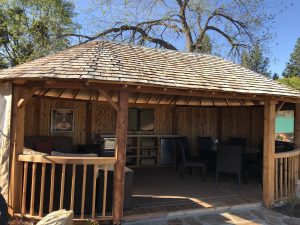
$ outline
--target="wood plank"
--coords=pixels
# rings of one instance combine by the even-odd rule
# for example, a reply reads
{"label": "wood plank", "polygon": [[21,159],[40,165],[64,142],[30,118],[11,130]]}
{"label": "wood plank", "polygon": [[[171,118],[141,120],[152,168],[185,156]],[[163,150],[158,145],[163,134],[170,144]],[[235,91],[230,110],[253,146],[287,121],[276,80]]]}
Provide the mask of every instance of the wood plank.
{"label": "wood plank", "polygon": [[280,160],[280,198],[283,198],[283,158],[278,159]]}
{"label": "wood plank", "polygon": [[93,187],[92,202],[92,218],[95,218],[95,213],[96,197],[96,185],[97,179],[98,169],[98,165],[94,165],[94,169],[93,182]]}
{"label": "wood plank", "polygon": [[[214,93],[204,90],[195,90],[187,89],[169,88],[171,87],[166,88],[150,86],[136,85],[128,85],[124,88],[124,84],[114,84],[108,83],[104,84],[102,80],[101,82],[93,81],[89,82],[89,86],[86,86],[84,82],[70,82],[58,81],[54,84],[48,84],[44,81],[32,81],[25,85],[29,88],[35,87],[40,88],[71,88],[86,89],[109,90],[121,91],[124,90],[139,93],[155,93],[155,94],[188,96],[201,97],[210,97],[219,98],[255,100],[260,100],[264,101],[272,98],[272,100],[290,102],[295,103],[299,103],[299,99],[295,97],[276,96],[262,95],[258,94],[240,93],[236,93],[233,91],[213,91]],[[139,86],[142,88],[137,88]]]}
{"label": "wood plank", "polygon": [[45,176],[46,164],[43,163],[42,166],[41,184],[40,189],[40,199],[39,212],[39,216],[41,217],[43,216],[43,212],[44,198],[45,182]]}
{"label": "wood plank", "polygon": [[104,182],[103,197],[102,212],[102,217],[105,217],[106,215],[106,209],[107,193],[107,183],[108,171],[108,167],[109,166],[105,165],[104,170]]}
{"label": "wood plank", "polygon": [[222,108],[218,108],[217,115],[217,139],[218,139],[221,144],[223,140],[223,112]]}
{"label": "wood plank", "polygon": [[86,112],[85,127],[86,135],[85,133],[86,139],[86,144],[91,144],[92,142],[92,121],[93,123],[92,118],[92,110],[93,104],[91,102],[87,102],[89,103],[86,103]]}
{"label": "wood plank", "polygon": [[[294,143],[296,148],[300,148],[300,103],[296,104],[295,105],[295,112],[294,110],[295,115],[293,116],[295,116],[294,125]],[[298,176],[299,174],[300,167],[298,167]],[[298,161],[300,156],[300,154],[298,157]],[[299,163],[298,166],[300,166],[300,165]],[[298,177],[297,177],[298,179],[300,178]]]}
{"label": "wood plank", "polygon": [[60,195],[60,203],[59,208],[62,209],[64,208],[63,203],[64,205],[64,197],[65,181],[66,165],[67,164],[63,164],[62,167],[61,180]]}
{"label": "wood plank", "polygon": [[118,106],[112,99],[105,90],[101,89],[98,89],[99,93],[106,98],[106,99],[113,108],[117,111],[118,111]]}
{"label": "wood plank", "polygon": [[74,203],[75,187],[76,171],[76,164],[73,164],[72,169],[72,177],[71,196],[70,209],[73,210],[74,208]]}
{"label": "wood plank", "polygon": [[120,91],[119,94],[117,117],[116,132],[116,145],[115,149],[116,159],[114,174],[114,178],[113,211],[113,224],[121,224],[123,217],[123,212],[124,190],[124,175],[126,159],[127,132],[128,122],[128,91]]}
{"label": "wood plank", "polygon": [[49,199],[50,197],[49,206],[49,212],[50,214],[53,210],[54,193],[55,177],[55,173],[56,167],[55,163],[52,163],[51,168],[51,178],[50,191],[50,195]]}
{"label": "wood plank", "polygon": [[276,102],[272,100],[268,101],[265,101],[264,110],[264,147],[263,170],[263,200],[266,207],[269,208],[273,206],[274,204],[274,172],[275,156],[275,108]]}
{"label": "wood plank", "polygon": [[33,216],[34,214],[34,208],[35,192],[36,176],[36,171],[37,165],[38,164],[34,163],[32,165],[32,175],[31,190],[31,194],[30,209],[30,215]]}
{"label": "wood plank", "polygon": [[288,197],[288,162],[287,164],[288,160],[287,159],[289,158],[284,158],[284,172],[285,174],[284,183],[285,197]]}
{"label": "wood plank", "polygon": [[80,218],[83,219],[84,217],[85,200],[86,181],[87,166],[85,163],[83,169],[83,174],[82,189],[81,207],[81,214]]}
{"label": "wood plank", "polygon": [[113,157],[71,157],[51,156],[31,155],[19,155],[19,160],[21,161],[41,163],[46,163],[65,164],[93,164],[110,165],[115,163],[115,158]]}
{"label": "wood plank", "polygon": [[277,159],[275,159],[275,188],[274,186],[275,190],[275,198],[277,201],[278,197],[278,164],[279,160]]}
{"label": "wood plank", "polygon": [[18,108],[20,108],[24,107],[31,98],[33,95],[38,89],[39,88],[30,88],[32,89],[28,89],[24,95],[22,96],[18,102]]}
{"label": "wood plank", "polygon": [[9,195],[8,204],[9,210],[12,214],[21,212],[22,188],[22,179],[20,179],[23,174],[23,163],[18,161],[18,156],[23,153],[24,139],[24,125],[25,111],[25,107],[19,108],[17,106],[18,102],[25,92],[25,89],[21,87],[13,87],[12,101],[11,122],[10,149],[11,147],[10,156],[10,174]]}
{"label": "wood plank", "polygon": [[26,213],[26,197],[27,187],[28,171],[28,162],[24,162],[24,168],[23,183],[22,201],[22,208],[21,213],[24,214]]}

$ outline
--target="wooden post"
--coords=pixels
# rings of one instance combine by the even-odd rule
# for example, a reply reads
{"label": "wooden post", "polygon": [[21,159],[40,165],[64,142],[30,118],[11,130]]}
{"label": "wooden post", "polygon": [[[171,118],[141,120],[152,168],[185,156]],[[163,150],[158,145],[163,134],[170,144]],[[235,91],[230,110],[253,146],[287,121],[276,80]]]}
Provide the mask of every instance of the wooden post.
{"label": "wooden post", "polygon": [[[295,148],[300,148],[300,104],[298,103],[299,104],[295,104],[295,109],[294,113],[295,117],[294,126],[294,140]],[[300,172],[300,167],[298,169]],[[299,177],[295,178],[298,179],[299,179]],[[299,172],[298,174],[300,174]],[[300,158],[299,159],[300,161]]]}
{"label": "wooden post", "polygon": [[114,180],[113,215],[113,224],[122,224],[123,214],[124,188],[124,183],[126,155],[127,136],[128,118],[128,91],[120,91],[119,93],[118,110],[117,114],[116,131],[116,144],[115,153],[116,161],[114,173]]}
{"label": "wooden post", "polygon": [[11,122],[11,141],[10,164],[10,176],[9,199],[9,213],[12,214],[21,212],[22,187],[22,179],[23,167],[22,163],[18,161],[18,155],[22,154],[23,150],[24,142],[24,125],[25,111],[25,107],[18,107],[18,103],[25,93],[25,89],[20,87],[14,87],[13,90],[12,113]]}
{"label": "wooden post", "polygon": [[274,168],[275,160],[275,113],[276,107],[275,109],[276,102],[273,100],[267,100],[264,104],[264,141],[263,174],[263,200],[266,207],[269,208],[274,205],[274,188],[275,182],[274,184],[275,174]]}

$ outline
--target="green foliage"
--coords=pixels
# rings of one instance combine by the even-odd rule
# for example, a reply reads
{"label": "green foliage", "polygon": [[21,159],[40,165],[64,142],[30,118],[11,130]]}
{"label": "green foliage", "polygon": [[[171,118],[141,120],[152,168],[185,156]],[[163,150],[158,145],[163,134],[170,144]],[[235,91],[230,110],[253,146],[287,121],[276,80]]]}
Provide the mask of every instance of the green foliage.
{"label": "green foliage", "polygon": [[74,15],[74,4],[68,0],[55,0],[51,1],[45,0],[5,0],[0,6],[0,67],[2,61],[2,66],[14,66],[66,48],[70,45],[70,41],[64,35],[64,34],[75,31],[77,25],[73,23],[72,18]]}
{"label": "green foliage", "polygon": [[296,45],[294,49],[294,50],[290,56],[289,62],[286,65],[286,67],[283,73],[283,76],[286,77],[300,77],[300,38],[298,38]]}
{"label": "green foliage", "polygon": [[284,77],[278,80],[281,83],[289,86],[295,89],[300,90],[300,77],[292,76],[294,77]]}
{"label": "green foliage", "polygon": [[241,61],[241,65],[255,72],[262,74],[266,76],[270,76],[271,74],[269,70],[269,63],[270,61],[268,57],[264,57],[261,47],[260,48],[259,44],[255,44],[254,47],[249,53],[245,51],[242,54]]}

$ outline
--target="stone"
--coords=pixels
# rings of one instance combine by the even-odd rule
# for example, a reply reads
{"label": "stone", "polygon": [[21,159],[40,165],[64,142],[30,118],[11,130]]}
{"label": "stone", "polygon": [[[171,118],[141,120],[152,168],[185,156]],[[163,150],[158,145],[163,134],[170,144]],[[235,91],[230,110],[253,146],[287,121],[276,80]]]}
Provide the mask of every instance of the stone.
{"label": "stone", "polygon": [[200,221],[193,217],[189,216],[189,217],[184,218],[184,221],[186,225],[202,225],[202,223]]}
{"label": "stone", "polygon": [[72,210],[68,211],[63,209],[63,210],[54,211],[46,216],[40,221],[36,224],[39,225],[73,225],[73,222],[74,214]]}
{"label": "stone", "polygon": [[175,218],[177,219],[172,219],[167,221],[167,224],[170,225],[183,225],[183,221],[181,219]]}

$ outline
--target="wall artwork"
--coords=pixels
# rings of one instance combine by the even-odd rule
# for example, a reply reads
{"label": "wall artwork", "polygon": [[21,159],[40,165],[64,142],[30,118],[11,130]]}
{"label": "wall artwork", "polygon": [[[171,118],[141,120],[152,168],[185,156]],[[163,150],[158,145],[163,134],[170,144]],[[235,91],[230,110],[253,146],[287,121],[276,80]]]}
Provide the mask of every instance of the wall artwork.
{"label": "wall artwork", "polygon": [[51,132],[74,132],[74,109],[56,108],[52,108],[51,111]]}

